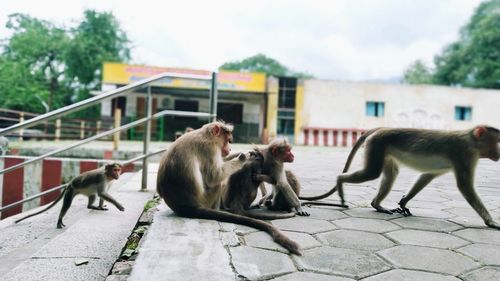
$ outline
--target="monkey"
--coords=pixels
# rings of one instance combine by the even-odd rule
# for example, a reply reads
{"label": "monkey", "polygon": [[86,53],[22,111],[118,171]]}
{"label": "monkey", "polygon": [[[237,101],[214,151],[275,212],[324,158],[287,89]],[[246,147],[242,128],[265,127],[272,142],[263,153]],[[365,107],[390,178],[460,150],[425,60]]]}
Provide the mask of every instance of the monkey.
{"label": "monkey", "polygon": [[272,180],[273,189],[270,200],[268,196],[261,200],[270,210],[281,210],[288,211],[291,209],[295,210],[296,214],[302,216],[309,216],[309,213],[303,210],[299,198],[300,186],[298,181],[291,171],[287,172],[284,168],[284,163],[289,162],[290,163],[294,161],[294,156],[291,150],[292,148],[286,139],[274,139],[266,148],[259,150],[264,156],[264,161],[262,169],[262,173],[270,176]]}
{"label": "monkey", "polygon": [[[264,204],[268,209],[276,211],[285,211],[289,212],[294,208],[291,204],[285,197],[282,192],[278,191],[274,197],[274,201],[272,198],[267,199],[263,198]],[[286,179],[293,191],[297,196],[300,196],[301,185],[294,173],[290,170],[285,170]]]}
{"label": "monkey", "polygon": [[[466,200],[489,227],[500,229],[500,224],[494,221],[476,192],[473,185],[475,169],[480,158],[487,158],[494,161],[498,161],[500,157],[498,145],[500,141],[500,131],[496,128],[484,125],[479,125],[467,130],[453,131],[395,128],[376,128],[368,131],[358,139],[349,155],[342,174],[337,177],[337,184],[333,189],[323,195],[307,198],[311,200],[322,199],[338,190],[343,203],[343,183],[359,183],[378,178],[382,174],[382,180],[377,194],[371,204],[377,211],[390,214],[398,212],[406,216],[413,215],[405,205],[435,178],[449,171],[454,173],[458,189]],[[415,169],[423,172],[405,197],[404,195],[398,204],[399,208],[390,210],[383,208],[380,204],[390,191],[398,172],[398,162]],[[352,173],[347,172],[356,152],[366,139],[366,143],[364,165],[362,169]]]}
{"label": "monkey", "polygon": [[[15,221],[16,224],[30,217],[37,215],[50,209],[55,205],[64,197],[63,204],[57,222],[57,228],[60,229],[64,227],[63,218],[70,207],[74,197],[79,194],[82,194],[88,197],[87,209],[106,211],[108,210],[104,204],[104,200],[110,202],[116,206],[120,211],[124,211],[124,207],[110,195],[107,192],[113,180],[117,180],[121,173],[122,165],[115,163],[110,164],[107,164],[103,167],[85,172],[72,179],[56,199],[49,206],[42,210],[24,217]],[[97,196],[99,196],[99,205],[94,207],[94,203]]]}
{"label": "monkey", "polygon": [[249,152],[248,157],[244,154],[241,154],[238,158],[246,160],[242,168],[237,171],[230,176],[226,185],[223,197],[223,207],[230,212],[255,218],[267,220],[289,218],[295,216],[295,213],[285,214],[259,214],[254,212],[250,212],[247,210],[254,208],[252,205],[257,195],[259,188],[264,188],[264,192],[266,192],[264,187],[262,185],[264,181],[272,183],[276,182],[267,175],[262,174],[263,155],[257,150],[253,151]]}
{"label": "monkey", "polygon": [[224,174],[224,167],[228,162],[223,159],[230,154],[233,126],[220,121],[214,121],[205,125],[182,136],[171,144],[160,160],[157,178],[157,192],[165,202],[178,216],[190,218],[207,219],[244,225],[265,231],[272,236],[275,241],[294,254],[301,255],[301,249],[298,244],[286,236],[277,228],[268,222],[220,210],[220,206],[223,190],[222,182],[227,175]]}

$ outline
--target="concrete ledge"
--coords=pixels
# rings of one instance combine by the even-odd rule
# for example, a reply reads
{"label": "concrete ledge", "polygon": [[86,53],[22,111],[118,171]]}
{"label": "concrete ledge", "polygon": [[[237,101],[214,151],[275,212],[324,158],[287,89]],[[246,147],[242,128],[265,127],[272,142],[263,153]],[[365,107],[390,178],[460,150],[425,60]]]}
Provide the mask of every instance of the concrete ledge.
{"label": "concrete ledge", "polygon": [[[0,229],[4,235],[0,236],[0,245],[5,246],[0,249],[0,277],[1,281],[14,280],[105,280],[114,263],[117,259],[143,210],[145,203],[153,197],[154,191],[153,185],[149,184],[149,191],[140,193],[141,173],[137,174],[116,183],[111,190],[111,194],[125,206],[125,212],[121,212],[108,203],[109,211],[105,212],[86,209],[86,197],[80,196],[76,198],[65,219],[67,227],[61,230],[55,229],[57,217],[60,209],[61,202],[49,211],[17,224],[12,221],[26,214],[14,216],[1,222]],[[87,264],[77,266],[74,262],[80,259],[87,260]],[[26,237],[15,237],[20,234]],[[11,238],[18,241],[9,241]]]}
{"label": "concrete ledge", "polygon": [[154,222],[149,229],[144,243],[140,249],[140,253],[131,274],[128,280],[137,281],[145,280],[152,281],[160,280],[164,281],[171,280],[197,280],[212,281],[236,280],[236,276],[230,265],[230,257],[222,242],[221,226],[217,221],[187,219],[178,217],[162,202],[158,207],[159,211],[154,215]]}

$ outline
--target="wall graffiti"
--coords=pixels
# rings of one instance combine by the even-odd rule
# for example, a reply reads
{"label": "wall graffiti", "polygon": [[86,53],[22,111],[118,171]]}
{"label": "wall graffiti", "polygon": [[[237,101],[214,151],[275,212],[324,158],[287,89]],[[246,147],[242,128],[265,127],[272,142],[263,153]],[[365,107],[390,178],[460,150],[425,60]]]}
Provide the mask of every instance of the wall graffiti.
{"label": "wall graffiti", "polygon": [[398,127],[420,128],[429,129],[446,129],[450,126],[445,122],[439,113],[429,112],[424,109],[420,108],[415,108],[398,112],[393,120],[394,125]]}

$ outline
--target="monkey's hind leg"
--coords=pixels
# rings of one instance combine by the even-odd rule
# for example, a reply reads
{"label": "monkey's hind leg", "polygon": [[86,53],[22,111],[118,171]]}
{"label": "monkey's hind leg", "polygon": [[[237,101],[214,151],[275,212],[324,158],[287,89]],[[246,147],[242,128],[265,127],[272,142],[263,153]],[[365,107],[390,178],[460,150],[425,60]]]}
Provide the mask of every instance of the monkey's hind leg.
{"label": "monkey's hind leg", "polygon": [[376,209],[377,211],[389,214],[393,213],[392,211],[381,206],[380,204],[385,198],[391,190],[395,180],[399,172],[398,167],[393,160],[387,159],[383,167],[383,173],[381,182],[378,193],[371,203],[372,207]]}
{"label": "monkey's hind leg", "polygon": [[426,186],[436,177],[440,175],[441,174],[422,174],[415,183],[414,185],[406,196],[403,196],[399,203],[398,203],[400,207],[392,210],[391,211],[399,213],[405,216],[412,216],[411,212],[410,211],[406,206],[407,203],[415,196]]}
{"label": "monkey's hind leg", "polygon": [[57,223],[57,228],[60,229],[64,227],[65,227],[65,224],[63,222],[63,218],[70,207],[71,206],[75,193],[74,195],[74,191],[70,186],[65,192],[65,194],[63,200],[63,205],[60,212]]}

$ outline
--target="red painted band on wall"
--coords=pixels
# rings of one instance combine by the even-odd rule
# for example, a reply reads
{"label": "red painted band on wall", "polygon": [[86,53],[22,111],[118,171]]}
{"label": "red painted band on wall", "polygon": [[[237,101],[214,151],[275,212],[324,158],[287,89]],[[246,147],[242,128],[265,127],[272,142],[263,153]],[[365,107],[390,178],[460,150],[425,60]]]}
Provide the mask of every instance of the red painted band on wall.
{"label": "red painted band on wall", "polygon": [[[60,185],[62,184],[61,180],[62,180],[62,160],[54,160],[44,159],[42,166],[42,173],[41,190],[42,192]],[[61,191],[55,191],[41,197],[40,205],[44,205],[49,203],[55,200],[59,195]]]}
{"label": "red painted band on wall", "polygon": [[[3,187],[2,206],[5,206],[14,203],[23,199],[24,195],[24,187],[23,189],[24,181],[24,169],[25,168],[21,167],[3,175]],[[18,205],[1,213],[1,217],[2,219],[22,212],[22,205]],[[25,160],[17,158],[4,158],[4,169],[21,163]]]}

